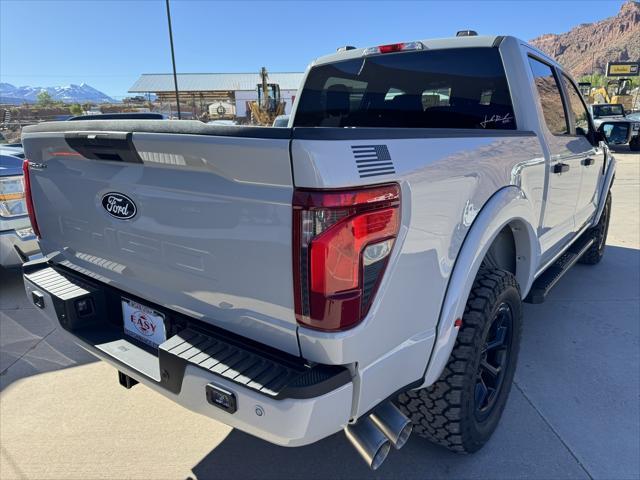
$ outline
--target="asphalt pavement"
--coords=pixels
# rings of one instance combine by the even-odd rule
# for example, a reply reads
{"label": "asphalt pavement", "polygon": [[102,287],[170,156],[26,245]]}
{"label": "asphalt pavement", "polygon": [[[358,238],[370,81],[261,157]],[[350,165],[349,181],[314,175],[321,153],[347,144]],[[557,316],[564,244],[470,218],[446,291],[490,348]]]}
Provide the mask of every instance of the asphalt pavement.
{"label": "asphalt pavement", "polygon": [[0,479],[220,479],[411,478],[502,479],[639,479],[640,473],[640,154],[616,153],[619,164],[613,192],[613,211],[605,259],[597,266],[577,265],[566,275],[543,305],[526,305],[523,338],[516,379],[502,421],[490,442],[475,455],[458,456],[414,436],[402,450],[392,452],[380,470],[370,473],[342,433],[307,447],[291,449],[274,446],[207,418],[187,411],[140,385],[128,391],[118,385],[116,372],[64,338],[57,327],[39,313],[23,294],[20,273],[0,269]]}

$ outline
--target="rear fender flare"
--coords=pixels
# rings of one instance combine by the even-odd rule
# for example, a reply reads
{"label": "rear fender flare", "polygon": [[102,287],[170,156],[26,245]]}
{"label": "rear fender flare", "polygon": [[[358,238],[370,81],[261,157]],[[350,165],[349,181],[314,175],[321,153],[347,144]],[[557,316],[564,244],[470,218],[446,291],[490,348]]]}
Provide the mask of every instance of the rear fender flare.
{"label": "rear fender flare", "polygon": [[526,296],[533,282],[536,269],[540,256],[540,245],[534,227],[537,217],[530,201],[520,189],[514,186],[509,186],[498,191],[490,198],[480,211],[470,229],[458,254],[441,309],[437,330],[437,338],[425,374],[424,382],[420,388],[433,384],[440,376],[449,358],[457,337],[458,330],[455,326],[455,321],[463,316],[465,305],[477,273],[486,254],[495,238],[507,225],[511,228],[516,246],[516,277],[520,286],[522,298]]}

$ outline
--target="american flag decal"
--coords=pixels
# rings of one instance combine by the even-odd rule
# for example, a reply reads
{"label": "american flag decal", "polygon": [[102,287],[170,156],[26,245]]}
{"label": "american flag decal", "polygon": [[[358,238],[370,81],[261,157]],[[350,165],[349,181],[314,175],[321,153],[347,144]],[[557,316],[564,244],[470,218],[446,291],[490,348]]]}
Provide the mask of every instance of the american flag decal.
{"label": "american flag decal", "polygon": [[351,147],[356,163],[360,178],[391,174],[396,173],[388,149],[386,145],[358,145]]}

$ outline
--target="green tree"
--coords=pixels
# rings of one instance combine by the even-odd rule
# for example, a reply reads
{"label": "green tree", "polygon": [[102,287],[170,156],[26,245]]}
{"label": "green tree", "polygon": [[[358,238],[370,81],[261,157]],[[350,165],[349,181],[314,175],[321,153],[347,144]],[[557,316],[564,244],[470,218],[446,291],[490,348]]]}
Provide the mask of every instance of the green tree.
{"label": "green tree", "polygon": [[50,94],[46,91],[43,90],[37,94],[37,102],[38,106],[43,107],[49,107],[53,105],[54,103],[53,99]]}
{"label": "green tree", "polygon": [[81,105],[76,103],[77,104],[74,104],[70,105],[69,110],[72,115],[81,115],[85,112],[84,111]]}

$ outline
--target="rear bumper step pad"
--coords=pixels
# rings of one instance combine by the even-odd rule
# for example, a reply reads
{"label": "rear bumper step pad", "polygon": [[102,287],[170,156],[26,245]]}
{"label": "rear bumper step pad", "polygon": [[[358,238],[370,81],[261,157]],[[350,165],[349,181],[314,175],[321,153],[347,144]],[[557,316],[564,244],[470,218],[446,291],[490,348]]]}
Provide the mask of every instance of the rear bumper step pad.
{"label": "rear bumper step pad", "polygon": [[170,378],[182,378],[185,367],[190,365],[207,370],[223,378],[271,397],[280,398],[312,398],[333,390],[351,381],[349,372],[346,368],[339,366],[319,365],[309,366],[302,363],[283,362],[255,351],[251,351],[195,328],[188,328],[171,337],[159,347],[159,356],[162,376]]}

